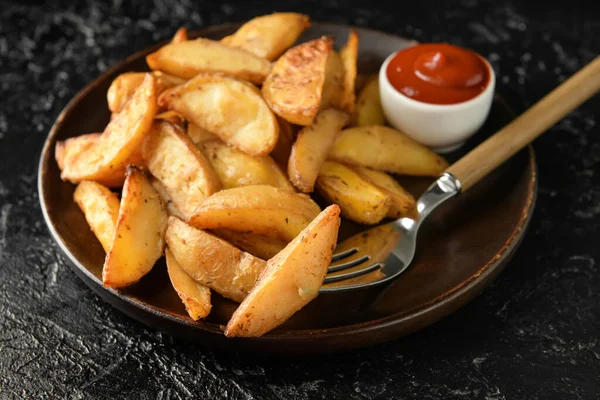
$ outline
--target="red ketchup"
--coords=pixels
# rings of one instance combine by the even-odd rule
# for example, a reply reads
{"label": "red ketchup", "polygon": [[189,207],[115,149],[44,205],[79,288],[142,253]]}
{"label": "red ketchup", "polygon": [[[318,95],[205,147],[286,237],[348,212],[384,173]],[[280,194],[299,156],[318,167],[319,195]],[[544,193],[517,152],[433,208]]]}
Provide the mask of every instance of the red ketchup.
{"label": "red ketchup", "polygon": [[487,65],[479,55],[470,50],[444,43],[431,43],[418,45],[399,51],[389,64],[386,71],[389,82],[397,91],[410,98],[421,102],[433,104],[455,104],[467,101],[479,95],[489,83],[490,75]]}

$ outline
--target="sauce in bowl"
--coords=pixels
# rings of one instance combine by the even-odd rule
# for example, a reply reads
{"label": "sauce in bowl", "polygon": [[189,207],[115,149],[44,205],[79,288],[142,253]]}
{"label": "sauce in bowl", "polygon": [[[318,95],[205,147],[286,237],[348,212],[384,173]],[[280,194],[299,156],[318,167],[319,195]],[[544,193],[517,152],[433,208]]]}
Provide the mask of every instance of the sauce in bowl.
{"label": "sauce in bowl", "polygon": [[480,56],[473,51],[445,43],[429,43],[415,46],[399,51],[389,62],[386,72],[390,84],[400,93],[414,100],[431,104],[457,104],[473,99],[484,91],[490,80],[490,73],[486,64]]}

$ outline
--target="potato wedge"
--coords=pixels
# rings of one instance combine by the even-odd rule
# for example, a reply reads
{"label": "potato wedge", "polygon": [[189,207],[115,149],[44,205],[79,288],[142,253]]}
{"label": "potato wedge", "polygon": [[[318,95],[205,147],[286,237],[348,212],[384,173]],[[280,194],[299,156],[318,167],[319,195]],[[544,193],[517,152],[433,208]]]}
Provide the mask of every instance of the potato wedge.
{"label": "potato wedge", "polygon": [[331,202],[339,205],[343,216],[356,222],[369,225],[375,224],[381,221],[388,214],[391,203],[390,196],[377,187],[364,180],[355,172],[345,165],[336,162],[328,161],[323,164],[317,180],[317,187],[322,195]]}
{"label": "potato wedge", "polygon": [[212,73],[219,72],[255,83],[260,84],[266,79],[271,67],[271,63],[265,59],[243,50],[225,45],[216,41],[202,38],[168,44],[146,57],[146,62],[151,69],[158,70],[189,80],[200,73]]}
{"label": "potato wedge", "polygon": [[358,95],[357,102],[353,119],[357,126],[385,125],[386,122],[383,110],[381,104],[378,79],[374,78],[368,82]]}
{"label": "potato wedge", "polygon": [[317,216],[320,211],[319,206],[307,196],[266,185],[259,185],[255,186],[246,186],[224,190],[216,193],[209,197],[200,205],[189,219],[189,224],[200,229],[208,229],[225,228],[237,231],[254,233],[277,238],[289,242]]}
{"label": "potato wedge", "polygon": [[240,250],[223,240],[207,232],[193,228],[175,217],[170,217],[165,237],[169,249],[181,267],[194,281],[207,286],[218,293],[237,302],[241,302],[255,284],[260,274],[266,266],[266,261],[260,259]]}
{"label": "potato wedge", "polygon": [[138,281],[152,269],[156,261],[161,257],[164,247],[164,237],[167,226],[167,213],[157,193],[154,189],[143,171],[136,167],[130,166],[127,170],[127,175],[123,189],[115,233],[114,240],[105,260],[102,276],[104,285],[115,288],[125,287]]}
{"label": "potato wedge", "polygon": [[213,233],[223,239],[244,251],[264,260],[268,260],[284,248],[287,243],[278,239],[267,237],[267,236],[243,232],[238,232],[227,229],[214,229]]}
{"label": "potato wedge", "polygon": [[177,208],[165,186],[161,182],[161,181],[154,177],[150,177],[150,181],[152,185],[160,197],[163,204],[166,208],[168,216],[174,216],[181,219],[185,219],[185,217],[181,211]]}
{"label": "potato wedge", "polygon": [[312,300],[317,297],[332,258],[332,253],[335,248],[340,222],[339,215],[340,211],[338,205],[332,205],[323,211],[284,249],[269,261],[259,280],[254,287],[235,312],[228,323],[225,332],[226,337],[242,336],[247,337],[253,337],[260,336],[280,325]]}
{"label": "potato wedge", "polygon": [[156,115],[155,119],[159,120],[163,120],[168,122],[174,125],[176,125],[183,129],[185,124],[185,117],[179,113],[175,111],[171,110],[169,110]]}
{"label": "potato wedge", "polygon": [[185,84],[172,89],[164,93],[159,97],[159,104],[180,113],[185,116],[187,120],[219,136],[222,140],[239,149],[253,156],[268,155],[277,143],[279,128],[276,118],[262,98],[259,90],[251,84],[218,74],[200,74]]}
{"label": "potato wedge", "polygon": [[263,96],[270,108],[278,115],[289,122],[305,126],[311,125],[320,107],[329,56],[332,51],[333,42],[331,38],[322,37],[296,46],[288,50],[277,60],[262,87]]}
{"label": "potato wedge", "polygon": [[285,12],[287,13],[277,13],[256,17],[242,25],[235,33],[222,39],[221,42],[227,45],[243,49],[257,56],[272,61],[276,60],[286,49],[293,45],[302,32],[310,26],[310,17],[306,15],[297,13]]}
{"label": "potato wedge", "polygon": [[384,172],[370,169],[363,167],[355,166],[351,168],[360,175],[363,179],[376,186],[389,196],[391,199],[391,205],[387,215],[388,217],[396,219],[412,215],[415,211],[416,203],[415,198],[408,192],[392,177]]}
{"label": "potato wedge", "polygon": [[119,211],[120,202],[117,195],[104,186],[92,181],[83,181],[77,187],[73,196],[75,202],[85,215],[86,221],[106,252],[110,250],[115,236],[115,232]]}
{"label": "potato wedge", "polygon": [[220,138],[207,130],[198,126],[198,125],[192,123],[188,123],[187,132],[188,135],[196,145],[200,144],[205,141],[212,140],[217,140]]}
{"label": "potato wedge", "polygon": [[294,188],[286,176],[275,162],[270,156],[253,157],[241,151],[228,146],[220,140],[204,141],[201,146],[208,159],[214,168],[222,184],[224,189],[232,188],[251,185],[269,185],[293,192]]}
{"label": "potato wedge", "polygon": [[[78,183],[84,180],[93,180],[110,187],[121,187],[125,178],[126,165],[139,163],[141,154],[139,150],[145,137],[150,129],[157,109],[156,90],[156,83],[153,75],[147,74],[143,82],[135,92],[131,99],[112,121],[108,124],[96,145],[85,149],[71,162],[65,162],[61,175],[61,179],[74,183]],[[68,141],[64,144],[68,147]]]}
{"label": "potato wedge", "polygon": [[97,145],[101,137],[101,133],[90,133],[67,139],[64,141],[60,141],[56,143],[55,152],[55,158],[60,170],[63,170],[66,163],[70,165],[74,163],[76,158],[78,158],[81,154],[85,154],[90,148]]}
{"label": "potato wedge", "polygon": [[337,137],[333,145],[329,150],[328,159],[352,165],[356,165],[399,174],[418,176],[429,176],[438,177],[448,166],[447,161],[429,149],[400,132],[388,127],[375,125],[350,128],[342,131]]}
{"label": "potato wedge", "polygon": [[290,155],[292,146],[295,140],[296,136],[294,129],[290,123],[280,117],[277,117],[279,125],[279,133],[278,140],[270,155],[283,171],[287,171],[288,162]]}
{"label": "potato wedge", "polygon": [[173,256],[169,249],[165,249],[165,255],[168,274],[173,287],[182,301],[190,317],[194,320],[198,320],[208,316],[212,307],[211,300],[211,294],[209,288],[198,283],[188,276]]}
{"label": "potato wedge", "polygon": [[331,51],[329,55],[327,63],[325,80],[323,86],[322,96],[320,108],[322,110],[332,107],[341,108],[341,103],[344,87],[344,68],[340,54],[335,51]]}
{"label": "potato wedge", "polygon": [[173,43],[179,43],[185,41],[189,40],[188,39],[187,29],[184,27],[180,27],[176,32],[171,41]]}
{"label": "potato wedge", "polygon": [[154,177],[160,180],[175,205],[187,219],[205,198],[221,189],[221,184],[217,175],[204,155],[184,132],[176,126],[164,121],[157,121],[154,125],[145,147],[145,158],[148,169]]}
{"label": "potato wedge", "polygon": [[322,165],[325,162],[329,149],[333,144],[337,135],[348,121],[349,117],[345,112],[331,108],[320,112],[311,126],[305,127],[299,131],[297,139],[293,146],[288,164],[288,175],[294,186],[303,192],[308,193],[312,192],[318,175]]}
{"label": "potato wedge", "polygon": [[341,109],[351,114],[354,112],[356,99],[355,90],[355,84],[357,73],[357,61],[358,55],[359,37],[357,33],[354,29],[350,29],[348,38],[345,45],[340,52],[340,55],[344,70],[343,86],[340,104]]}

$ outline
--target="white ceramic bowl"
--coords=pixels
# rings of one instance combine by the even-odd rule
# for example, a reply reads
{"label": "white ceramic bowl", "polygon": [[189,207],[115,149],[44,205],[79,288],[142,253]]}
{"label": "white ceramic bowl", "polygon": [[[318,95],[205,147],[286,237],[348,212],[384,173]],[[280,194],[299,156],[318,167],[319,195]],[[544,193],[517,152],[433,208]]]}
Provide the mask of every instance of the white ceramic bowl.
{"label": "white ceramic bowl", "polygon": [[387,120],[392,126],[439,153],[449,152],[458,148],[483,125],[489,113],[493,99],[495,86],[495,76],[492,66],[482,57],[489,72],[489,79],[487,87],[476,97],[470,100],[456,104],[444,105],[424,103],[410,98],[397,91],[389,82],[386,71],[389,63],[396,53],[392,53],[382,65],[379,72],[379,80],[381,103]]}

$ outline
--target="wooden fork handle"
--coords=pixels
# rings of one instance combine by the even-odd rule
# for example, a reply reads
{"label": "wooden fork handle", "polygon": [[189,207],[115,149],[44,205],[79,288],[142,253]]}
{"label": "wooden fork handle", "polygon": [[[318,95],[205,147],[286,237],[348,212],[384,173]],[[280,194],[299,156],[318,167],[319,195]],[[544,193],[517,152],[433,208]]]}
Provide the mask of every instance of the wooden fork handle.
{"label": "wooden fork handle", "polygon": [[459,179],[463,191],[468,189],[544,132],[570,112],[595,94],[600,90],[600,56],[597,56],[594,60],[535,104],[520,116],[445,170]]}

